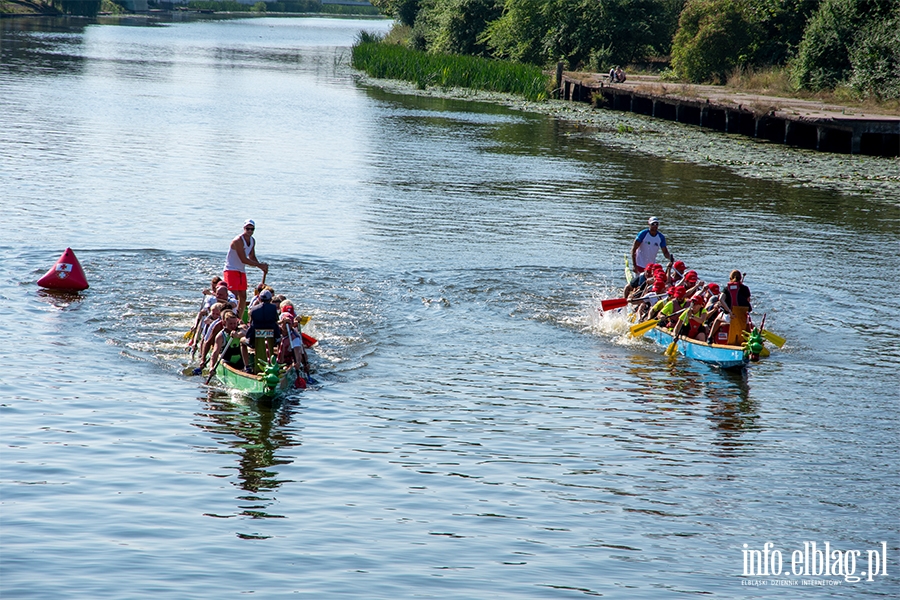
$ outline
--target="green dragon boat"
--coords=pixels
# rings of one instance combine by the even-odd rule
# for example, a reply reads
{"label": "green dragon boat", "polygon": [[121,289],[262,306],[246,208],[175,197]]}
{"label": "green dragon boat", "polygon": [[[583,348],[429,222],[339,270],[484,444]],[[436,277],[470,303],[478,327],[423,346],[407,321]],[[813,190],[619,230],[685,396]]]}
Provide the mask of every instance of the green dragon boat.
{"label": "green dragon boat", "polygon": [[292,366],[286,367],[273,361],[267,365],[264,371],[259,374],[250,374],[219,361],[215,371],[216,378],[226,387],[238,391],[243,395],[256,400],[274,400],[288,392],[294,384],[298,375],[297,369]]}

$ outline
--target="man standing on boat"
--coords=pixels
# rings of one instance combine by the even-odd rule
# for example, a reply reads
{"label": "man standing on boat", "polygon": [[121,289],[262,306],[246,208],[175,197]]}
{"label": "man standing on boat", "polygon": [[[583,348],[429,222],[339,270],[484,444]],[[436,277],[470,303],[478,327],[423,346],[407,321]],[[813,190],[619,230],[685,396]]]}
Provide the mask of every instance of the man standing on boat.
{"label": "man standing on boat", "polygon": [[661,250],[667,259],[672,262],[673,258],[667,247],[665,236],[658,230],[659,220],[656,216],[648,219],[648,228],[642,230],[637,236],[631,250],[631,255],[633,268],[636,273],[641,273],[648,264],[655,263],[658,253]]}
{"label": "man standing on boat", "polygon": [[246,295],[247,281],[245,265],[253,266],[262,270],[264,274],[268,272],[268,264],[258,261],[255,254],[255,240],[253,236],[255,229],[255,221],[248,219],[244,224],[243,233],[232,240],[226,259],[223,277],[228,287],[229,291],[234,292],[238,300],[237,315],[242,316],[247,303]]}
{"label": "man standing on boat", "polygon": [[633,244],[631,251],[631,256],[634,274],[634,278],[626,286],[622,295],[627,298],[630,293],[642,283],[641,276],[647,266],[655,263],[659,251],[661,250],[670,263],[674,260],[667,247],[665,236],[658,230],[659,220],[656,216],[648,218],[648,227],[639,232]]}

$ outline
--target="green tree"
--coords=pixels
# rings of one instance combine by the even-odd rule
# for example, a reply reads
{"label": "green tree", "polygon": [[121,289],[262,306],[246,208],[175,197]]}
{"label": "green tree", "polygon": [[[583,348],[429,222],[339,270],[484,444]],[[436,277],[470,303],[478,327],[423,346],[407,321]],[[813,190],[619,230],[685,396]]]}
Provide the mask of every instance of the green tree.
{"label": "green tree", "polygon": [[815,14],[811,19],[804,33],[793,70],[796,81],[800,87],[815,90],[833,88],[848,76],[851,68],[849,47],[859,23],[856,7],[857,0],[824,0]]}
{"label": "green tree", "polygon": [[541,65],[549,61],[543,42],[544,36],[547,29],[547,18],[543,7],[548,3],[544,0],[505,0],[502,16],[488,24],[482,39],[490,48],[494,56],[532,64]]}
{"label": "green tree", "polygon": [[742,4],[742,11],[746,19],[753,24],[754,41],[752,42],[750,60],[754,66],[765,66],[784,65],[796,53],[810,17],[817,11],[820,0],[756,0]]}
{"label": "green tree", "polygon": [[749,56],[754,38],[753,26],[745,17],[738,0],[689,0],[681,14],[678,29],[672,44],[672,66],[678,76],[693,82],[723,80],[737,66],[749,63]]}
{"label": "green tree", "polygon": [[375,6],[385,14],[396,19],[401,23],[408,26],[413,26],[420,10],[420,0],[370,0],[371,4]]}
{"label": "green tree", "polygon": [[422,30],[429,51],[480,56],[486,56],[490,54],[483,35],[488,24],[500,17],[502,9],[502,0],[423,0],[416,25]]}
{"label": "green tree", "polygon": [[645,57],[650,54],[667,52],[682,0],[505,0],[503,16],[487,28],[485,40],[496,55],[542,64],[563,60],[572,67],[587,66],[598,68],[609,62],[625,64]]}
{"label": "green tree", "polygon": [[894,0],[822,0],[816,12],[811,18],[802,38],[797,56],[792,65],[794,78],[800,87],[812,90],[830,89],[847,82],[852,78],[858,90],[879,95],[873,86],[888,85],[898,77],[895,66],[897,58],[896,27],[890,25],[900,22],[900,9]]}
{"label": "green tree", "polygon": [[870,19],[861,30],[850,52],[852,71],[849,82],[851,87],[862,97],[874,96],[882,100],[900,98],[900,4],[898,4],[893,13],[884,19]]}

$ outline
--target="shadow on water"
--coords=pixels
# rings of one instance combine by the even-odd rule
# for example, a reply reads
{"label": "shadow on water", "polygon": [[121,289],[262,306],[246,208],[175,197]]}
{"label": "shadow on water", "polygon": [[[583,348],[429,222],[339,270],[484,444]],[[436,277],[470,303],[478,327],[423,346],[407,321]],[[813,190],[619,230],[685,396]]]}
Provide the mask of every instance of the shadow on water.
{"label": "shadow on water", "polygon": [[[226,518],[241,516],[254,518],[284,518],[283,515],[273,514],[267,511],[274,501],[272,494],[286,481],[278,478],[277,466],[289,464],[293,461],[282,451],[302,444],[295,436],[290,423],[297,409],[296,402],[289,399],[272,402],[258,402],[242,399],[236,400],[224,392],[211,390],[206,398],[202,398],[205,410],[196,414],[202,419],[193,424],[210,434],[220,445],[213,452],[237,457],[237,465],[225,469],[237,469],[237,478],[232,483],[242,491],[236,498],[240,502],[237,515],[206,514],[213,517]],[[231,474],[221,474],[217,477],[231,478]],[[238,536],[248,537],[245,533]]]}
{"label": "shadow on water", "polygon": [[73,292],[42,289],[38,289],[36,295],[39,301],[46,303],[60,310],[76,310],[81,307],[82,303],[86,300],[87,296],[78,292]]}

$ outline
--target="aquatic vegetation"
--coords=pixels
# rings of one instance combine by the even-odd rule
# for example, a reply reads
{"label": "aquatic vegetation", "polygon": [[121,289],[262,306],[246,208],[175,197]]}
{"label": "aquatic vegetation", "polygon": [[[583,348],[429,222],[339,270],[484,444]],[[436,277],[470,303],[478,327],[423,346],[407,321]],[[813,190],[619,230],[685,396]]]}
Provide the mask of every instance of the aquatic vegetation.
{"label": "aquatic vegetation", "polygon": [[495,92],[518,94],[530,100],[542,100],[547,98],[551,78],[538,67],[515,62],[462,55],[425,52],[383,42],[372,34],[361,32],[357,42],[352,49],[352,66],[375,78],[396,79],[414,82],[421,90],[433,85],[444,88],[459,87]]}

